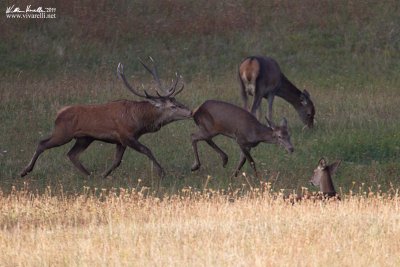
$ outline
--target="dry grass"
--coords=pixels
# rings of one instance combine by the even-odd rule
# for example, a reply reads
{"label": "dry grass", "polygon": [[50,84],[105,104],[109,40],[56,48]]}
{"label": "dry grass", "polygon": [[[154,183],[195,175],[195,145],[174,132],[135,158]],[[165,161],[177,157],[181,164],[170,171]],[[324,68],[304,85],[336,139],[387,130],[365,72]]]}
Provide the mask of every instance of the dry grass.
{"label": "dry grass", "polygon": [[63,196],[60,192],[54,194],[48,189],[45,195],[36,195],[24,190],[0,197],[0,266],[121,266],[294,266],[400,266],[400,227],[399,198],[397,193],[388,194],[376,193],[354,195],[348,194],[342,202],[318,202],[307,201],[292,205],[258,190],[240,195],[238,191],[229,197],[221,192],[196,192],[190,189],[185,189],[172,196],[157,197],[143,188],[129,191],[122,189],[107,191],[85,189],[86,193],[70,197]]}

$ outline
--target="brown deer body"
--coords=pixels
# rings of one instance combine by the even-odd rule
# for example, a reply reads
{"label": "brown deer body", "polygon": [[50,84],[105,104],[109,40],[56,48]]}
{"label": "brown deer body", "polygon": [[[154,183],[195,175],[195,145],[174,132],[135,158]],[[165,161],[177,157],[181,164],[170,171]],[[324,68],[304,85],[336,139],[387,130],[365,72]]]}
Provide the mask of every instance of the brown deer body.
{"label": "brown deer body", "polygon": [[319,187],[320,191],[320,192],[324,198],[326,198],[337,197],[340,201],[340,197],[338,197],[332,180],[332,177],[335,173],[341,162],[342,161],[336,161],[328,166],[324,158],[321,158],[318,163],[317,167],[314,171],[314,173],[310,180],[311,185]]}
{"label": "brown deer body", "polygon": [[[268,119],[272,122],[272,107],[275,96],[279,96],[291,104],[297,111],[303,123],[309,127],[313,127],[315,111],[314,105],[310,98],[310,94],[305,90],[301,91],[289,81],[281,71],[277,62],[273,58],[258,56],[252,56],[244,59],[239,66],[239,78],[243,103],[244,108],[252,113],[252,114],[257,116],[260,121],[261,115],[261,103],[263,98],[268,99]],[[253,101],[250,111],[248,106],[248,95],[253,96]]]}
{"label": "brown deer body", "polygon": [[246,160],[250,161],[251,166],[257,175],[255,163],[250,154],[250,150],[261,142],[279,144],[283,146],[289,153],[293,153],[293,147],[290,141],[290,136],[288,132],[286,119],[283,119],[281,125],[276,127],[272,125],[266,126],[260,123],[252,114],[245,110],[229,103],[213,100],[207,100],[193,112],[193,118],[199,129],[199,131],[191,135],[193,149],[195,156],[195,162],[192,167],[192,172],[200,168],[200,162],[198,153],[197,142],[202,140],[207,142],[220,156],[225,167],[228,161],[228,157],[225,152],[220,149],[211,139],[219,134],[235,139],[241,149],[241,153],[239,163],[234,173],[236,177]]}
{"label": "brown deer body", "polygon": [[120,165],[124,153],[127,146],[145,155],[155,164],[159,176],[163,177],[165,173],[163,169],[154,156],[149,148],[139,142],[138,139],[144,134],[158,131],[163,126],[171,122],[191,117],[191,111],[182,104],[175,100],[173,96],[180,92],[183,88],[179,92],[175,92],[177,81],[168,94],[162,97],[157,91],[158,96],[151,96],[145,90],[145,95],[140,94],[133,88],[127,82],[123,73],[123,67],[120,63],[118,67],[118,74],[123,80],[128,89],[138,96],[146,98],[146,101],[137,101],[121,100],[99,105],[77,105],[65,107],[59,111],[55,121],[55,126],[51,136],[39,142],[36,150],[30,162],[21,173],[22,177],[31,172],[38,158],[45,150],[63,145],[75,138],[76,142],[67,155],[72,162],[80,171],[86,175],[90,175],[89,171],[83,166],[79,160],[79,156],[93,141],[97,140],[109,143],[116,144],[116,149],[115,158],[112,164],[103,174],[104,178],[108,175],[116,168]]}

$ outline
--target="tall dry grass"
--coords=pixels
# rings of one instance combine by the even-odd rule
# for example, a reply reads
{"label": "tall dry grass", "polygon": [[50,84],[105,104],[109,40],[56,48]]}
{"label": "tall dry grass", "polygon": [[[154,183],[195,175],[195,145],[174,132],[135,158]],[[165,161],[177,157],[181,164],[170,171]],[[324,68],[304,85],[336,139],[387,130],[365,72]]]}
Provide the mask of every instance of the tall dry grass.
{"label": "tall dry grass", "polygon": [[115,189],[108,191],[87,188],[84,194],[66,197],[59,192],[53,194],[48,187],[46,194],[37,195],[26,190],[18,191],[0,197],[0,266],[195,266],[383,266],[400,266],[400,220],[398,192],[359,194],[347,194],[341,202],[304,201],[293,205],[258,189],[241,195],[241,190],[228,194],[210,191],[198,192],[188,188],[172,196],[158,197],[143,188],[129,190]]}

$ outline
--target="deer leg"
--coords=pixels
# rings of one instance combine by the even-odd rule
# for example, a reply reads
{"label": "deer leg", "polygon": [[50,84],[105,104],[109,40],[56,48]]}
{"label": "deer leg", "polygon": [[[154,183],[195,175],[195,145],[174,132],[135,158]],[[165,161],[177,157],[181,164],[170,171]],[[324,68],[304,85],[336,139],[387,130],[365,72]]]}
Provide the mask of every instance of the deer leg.
{"label": "deer leg", "polygon": [[133,140],[130,140],[128,145],[135,150],[141,153],[146,155],[155,165],[157,169],[157,173],[162,180],[165,175],[165,172],[154,156],[149,148],[142,144],[137,140],[135,139],[131,139]]}
{"label": "deer leg", "polygon": [[221,158],[223,163],[223,168],[224,166],[225,168],[228,161],[228,157],[226,153],[220,148],[210,139],[204,141],[208,142],[206,143],[209,145],[219,154]]}
{"label": "deer leg", "polygon": [[83,137],[81,138],[77,138],[75,143],[74,145],[67,154],[68,157],[76,168],[80,171],[87,176],[89,176],[90,172],[85,168],[79,160],[79,155],[95,140],[89,137]]}
{"label": "deer leg", "polygon": [[274,93],[273,95],[272,93],[268,95],[268,114],[267,116],[269,121],[272,121],[273,113],[273,109],[272,109],[274,98]]}
{"label": "deer leg", "polygon": [[[220,152],[222,152],[221,157],[223,157],[223,153],[226,157],[226,155],[220,148],[216,146],[211,139],[213,136],[208,133],[207,131],[200,127],[199,132],[191,134],[192,143],[192,147],[195,155],[195,161],[191,167],[191,171],[195,171],[199,169],[201,165],[198,153],[198,149],[197,144],[200,141],[204,140],[219,153]],[[214,148],[209,142],[213,143],[215,146]]]}
{"label": "deer leg", "polygon": [[239,81],[241,89],[241,95],[243,103],[243,108],[248,111],[249,111],[248,102],[248,97],[244,83],[239,73],[238,77],[239,75]]}
{"label": "deer leg", "polygon": [[202,131],[199,132],[191,134],[192,144],[193,151],[195,156],[195,161],[192,166],[191,169],[191,171],[195,171],[199,169],[201,165],[199,157],[198,152],[197,142],[204,139]]}
{"label": "deer leg", "polygon": [[102,174],[103,178],[107,177],[108,175],[120,165],[123,155],[126,149],[126,146],[120,145],[122,144],[118,144],[117,143],[116,148],[115,158],[111,166]]}
{"label": "deer leg", "polygon": [[242,152],[245,156],[246,158],[249,162],[251,166],[254,171],[256,178],[258,175],[256,168],[255,163],[251,155],[250,154],[250,149],[246,148],[241,148]]}
{"label": "deer leg", "polygon": [[260,121],[262,120],[262,107],[261,102],[257,110],[256,111],[256,116],[259,122]]}
{"label": "deer leg", "polygon": [[240,154],[240,159],[235,171],[232,176],[237,177],[241,168],[242,168],[246,161],[246,157],[244,153],[242,151]]}
{"label": "deer leg", "polygon": [[34,154],[30,162],[24,169],[20,174],[21,177],[23,177],[33,170],[35,164],[38,158],[45,150],[63,145],[71,141],[72,137],[62,137],[64,136],[59,137],[56,135],[52,135],[52,136],[47,138],[40,141]]}
{"label": "deer leg", "polygon": [[[262,99],[262,97],[259,92],[260,91],[256,91],[254,96],[252,105],[251,109],[251,113],[255,116],[256,116],[256,112],[260,107]],[[260,118],[257,119],[260,120]]]}

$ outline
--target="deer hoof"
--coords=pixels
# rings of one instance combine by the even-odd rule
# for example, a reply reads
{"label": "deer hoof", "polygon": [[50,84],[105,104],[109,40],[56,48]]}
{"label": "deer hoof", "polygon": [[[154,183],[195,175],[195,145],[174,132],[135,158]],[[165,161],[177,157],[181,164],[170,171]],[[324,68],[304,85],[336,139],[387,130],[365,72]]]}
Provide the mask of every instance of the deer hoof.
{"label": "deer hoof", "polygon": [[223,167],[225,168],[228,162],[228,157],[226,156],[222,158],[223,163]]}
{"label": "deer hoof", "polygon": [[191,171],[195,171],[199,169],[200,168],[200,164],[196,163],[194,163],[191,168]]}
{"label": "deer hoof", "polygon": [[159,169],[158,172],[158,176],[159,176],[162,181],[166,175],[165,171],[163,169]]}

